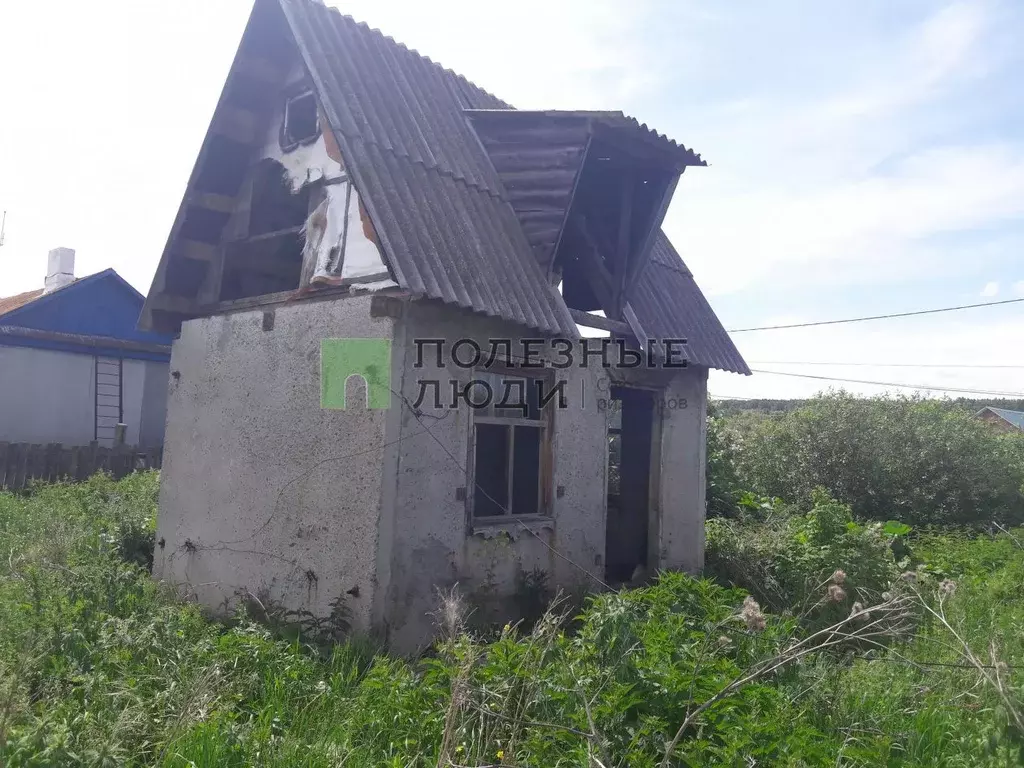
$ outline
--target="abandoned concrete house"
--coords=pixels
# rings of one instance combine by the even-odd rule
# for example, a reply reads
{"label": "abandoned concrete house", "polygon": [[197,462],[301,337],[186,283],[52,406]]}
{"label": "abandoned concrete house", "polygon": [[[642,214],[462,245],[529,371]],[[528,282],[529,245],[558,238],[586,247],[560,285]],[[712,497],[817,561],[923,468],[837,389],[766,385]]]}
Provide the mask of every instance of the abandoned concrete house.
{"label": "abandoned concrete house", "polygon": [[[518,111],[448,69],[313,0],[257,0],[196,163],[143,312],[142,327],[174,334],[155,573],[221,610],[245,592],[321,616],[342,600],[356,629],[378,631],[395,648],[412,649],[431,636],[437,589],[454,585],[511,616],[516,591],[529,581],[569,589],[623,581],[662,568],[700,569],[703,558],[705,420],[708,368],[750,373],[660,225],[683,169],[706,165],[697,154],[619,112]],[[347,408],[322,407],[327,363],[321,347],[329,339],[377,339],[386,342],[390,370],[351,378]],[[532,398],[522,410],[422,397],[430,382],[442,391],[487,377],[508,385],[542,380],[566,393],[566,402]],[[543,346],[541,367],[527,367],[520,352],[532,338],[578,344],[581,326],[622,341],[615,359],[645,360],[640,367],[557,365],[559,351]],[[424,339],[508,353],[496,367],[424,352]],[[683,339],[686,367],[669,366],[669,341]],[[367,407],[376,386],[384,386],[388,407]]]}

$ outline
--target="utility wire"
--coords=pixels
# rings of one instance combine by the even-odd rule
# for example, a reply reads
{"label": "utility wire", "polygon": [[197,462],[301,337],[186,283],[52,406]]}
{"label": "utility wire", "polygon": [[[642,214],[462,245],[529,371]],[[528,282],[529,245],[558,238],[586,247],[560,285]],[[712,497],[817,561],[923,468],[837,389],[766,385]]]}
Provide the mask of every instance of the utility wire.
{"label": "utility wire", "polygon": [[758,373],[846,383],[854,383],[922,390],[955,392],[959,393],[1020,398],[1024,398],[1024,392],[993,391],[975,388],[964,388],[952,386],[940,386],[852,379],[806,374],[758,369],[751,369],[753,373]]}
{"label": "utility wire", "polygon": [[747,361],[753,364],[824,366],[843,366],[876,367],[886,368],[893,367],[954,369],[952,368],[977,369],[1024,369],[1024,365],[1002,364],[936,364],[914,363],[886,363],[864,362],[839,362],[817,361]]}
{"label": "utility wire", "polygon": [[1017,303],[1024,302],[1024,297],[1019,298],[931,309],[842,319],[757,327],[729,329],[728,333],[734,333],[799,328],[860,322],[923,315]]}

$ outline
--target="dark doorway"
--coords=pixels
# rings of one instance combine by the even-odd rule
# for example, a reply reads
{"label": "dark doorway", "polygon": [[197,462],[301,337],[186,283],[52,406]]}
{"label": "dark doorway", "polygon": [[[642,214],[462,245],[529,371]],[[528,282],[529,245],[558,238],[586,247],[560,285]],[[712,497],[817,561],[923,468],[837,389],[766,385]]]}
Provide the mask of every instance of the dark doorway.
{"label": "dark doorway", "polygon": [[606,579],[615,584],[640,579],[648,567],[651,469],[656,459],[653,441],[655,422],[655,393],[648,390],[613,387],[608,432],[608,493],[606,535]]}

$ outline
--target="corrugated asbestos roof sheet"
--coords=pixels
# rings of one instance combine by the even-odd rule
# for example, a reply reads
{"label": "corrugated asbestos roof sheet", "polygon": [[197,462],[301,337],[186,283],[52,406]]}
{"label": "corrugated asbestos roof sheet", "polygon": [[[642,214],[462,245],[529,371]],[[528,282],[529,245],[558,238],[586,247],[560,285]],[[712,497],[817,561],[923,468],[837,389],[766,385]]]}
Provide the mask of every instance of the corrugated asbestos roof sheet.
{"label": "corrugated asbestos roof sheet", "polygon": [[[542,118],[555,122],[576,121],[584,120],[591,123],[628,134],[635,139],[644,141],[665,151],[677,160],[680,166],[707,166],[699,154],[642,123],[636,118],[619,111],[559,110],[511,110],[505,107],[498,111],[494,111],[493,116],[512,122]],[[471,109],[468,114],[472,118],[487,118],[491,108]]]}
{"label": "corrugated asbestos roof sheet", "polygon": [[1009,423],[1024,431],[1024,412],[993,407],[989,406],[988,409]]}
{"label": "corrugated asbestos roof sheet", "polygon": [[661,339],[682,336],[688,339],[688,358],[691,363],[747,375],[752,373],[697,285],[691,273],[664,233],[659,231],[653,246],[649,261],[631,298],[631,304],[645,332],[652,337]]}
{"label": "corrugated asbestos roof sheet", "polygon": [[[512,110],[508,104],[383,34],[312,0],[278,0],[318,91],[322,105],[399,283],[411,292],[520,323],[548,333],[577,336],[577,330],[560,295],[548,283],[490,157],[466,117],[465,110]],[[647,334],[660,338],[687,337],[690,362],[745,374],[751,373],[665,233],[659,232],[650,260],[630,301]],[[619,112],[551,112],[562,117],[585,116],[669,150],[678,157],[681,165],[705,165],[697,154]]]}
{"label": "corrugated asbestos roof sheet", "polygon": [[359,188],[382,245],[400,285],[411,292],[510,320],[546,333],[575,336],[578,332],[556,290],[550,286],[536,260],[487,154],[463,114],[464,108],[508,109],[504,103],[460,77],[366,26],[310,0],[280,0],[353,178]]}

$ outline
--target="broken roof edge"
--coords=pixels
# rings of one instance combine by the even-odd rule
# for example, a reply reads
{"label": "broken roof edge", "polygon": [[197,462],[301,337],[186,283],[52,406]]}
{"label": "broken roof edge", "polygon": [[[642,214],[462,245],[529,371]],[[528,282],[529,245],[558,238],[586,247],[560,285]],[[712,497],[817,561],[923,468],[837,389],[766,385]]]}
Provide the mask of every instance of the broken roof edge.
{"label": "broken roof edge", "polygon": [[586,120],[613,129],[624,129],[636,131],[641,139],[658,147],[679,156],[683,167],[705,167],[709,164],[698,153],[650,127],[645,123],[640,123],[638,119],[619,110],[529,110],[507,109],[463,109],[464,113],[472,120],[492,118],[503,121],[544,118],[554,120]]}

